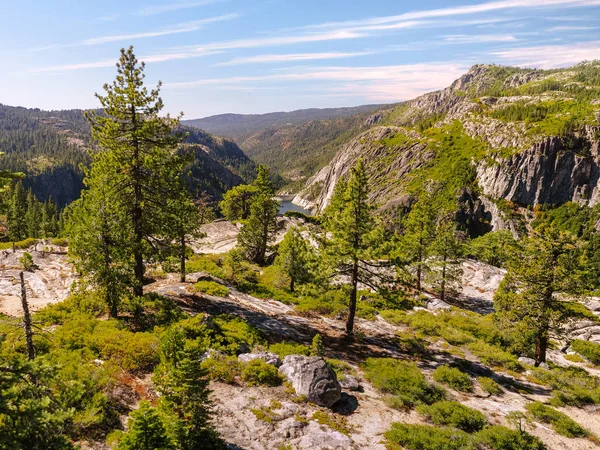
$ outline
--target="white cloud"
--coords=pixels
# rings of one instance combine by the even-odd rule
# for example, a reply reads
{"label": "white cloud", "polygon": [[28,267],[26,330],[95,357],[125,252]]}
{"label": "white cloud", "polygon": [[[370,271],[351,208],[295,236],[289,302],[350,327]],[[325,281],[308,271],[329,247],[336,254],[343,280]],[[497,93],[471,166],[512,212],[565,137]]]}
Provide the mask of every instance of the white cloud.
{"label": "white cloud", "polygon": [[547,31],[580,31],[591,30],[595,29],[595,27],[589,26],[556,26],[551,28]]}
{"label": "white cloud", "polygon": [[443,38],[446,42],[458,44],[482,43],[503,42],[513,42],[517,41],[517,37],[510,35],[448,35]]}
{"label": "white cloud", "polygon": [[224,0],[205,0],[201,1],[182,3],[167,3],[159,5],[149,6],[143,8],[138,11],[139,15],[145,16],[161,14],[186,9],[191,9],[216,3],[222,2]]}
{"label": "white cloud", "polygon": [[217,64],[215,66],[225,66],[260,63],[268,63],[289,62],[315,60],[320,60],[339,59],[370,55],[378,53],[374,51],[365,51],[363,52],[335,52],[313,53],[281,54],[272,54],[260,55],[249,57],[234,58],[229,61]]}
{"label": "white cloud", "polygon": [[565,67],[576,64],[584,60],[600,59],[600,41],[589,41],[571,44],[561,45],[550,45],[538,46],[510,49],[494,52],[492,54],[504,60],[509,64],[516,64],[520,66],[532,67],[548,69],[552,68]]}
{"label": "white cloud", "polygon": [[444,88],[461,75],[468,68],[459,64],[431,63],[405,65],[366,67],[352,67],[298,68],[292,71],[255,76],[243,76],[219,78],[209,78],[177,83],[165,83],[165,88],[172,89],[188,89],[203,86],[235,86],[253,89],[257,84],[266,83],[275,88],[280,88],[271,83],[278,82],[324,82],[334,84],[330,86],[320,86],[316,89],[323,91],[324,95],[361,97],[369,101],[396,101],[404,99],[410,99],[429,91]]}

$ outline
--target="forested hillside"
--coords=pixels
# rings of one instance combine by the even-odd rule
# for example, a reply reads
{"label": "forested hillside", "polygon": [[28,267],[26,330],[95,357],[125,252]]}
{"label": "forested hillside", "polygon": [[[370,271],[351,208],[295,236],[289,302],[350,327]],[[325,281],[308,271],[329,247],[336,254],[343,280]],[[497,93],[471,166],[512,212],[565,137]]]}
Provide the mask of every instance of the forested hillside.
{"label": "forested hillside", "polygon": [[[83,185],[83,168],[91,163],[89,153],[97,150],[91,139],[90,126],[82,110],[54,111],[46,111],[0,105],[0,152],[5,153],[0,159],[0,168],[25,173],[24,184],[26,188],[31,188],[39,200],[44,201],[51,197],[62,208],[78,197]],[[189,180],[194,191],[204,191],[218,200],[225,191],[238,184],[252,179],[255,173],[255,165],[239,148],[236,144],[225,139],[216,137],[192,127],[183,127],[181,131],[187,134],[184,147],[194,152],[195,158],[190,164],[191,176]]]}

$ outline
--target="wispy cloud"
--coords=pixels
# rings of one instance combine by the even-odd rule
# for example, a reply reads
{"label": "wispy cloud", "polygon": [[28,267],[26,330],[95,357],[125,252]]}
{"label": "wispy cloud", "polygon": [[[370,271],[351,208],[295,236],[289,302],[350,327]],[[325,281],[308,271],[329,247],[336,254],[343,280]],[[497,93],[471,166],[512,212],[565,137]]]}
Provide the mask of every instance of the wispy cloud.
{"label": "wispy cloud", "polygon": [[225,66],[249,64],[260,63],[269,63],[290,62],[316,60],[342,59],[370,55],[377,53],[376,51],[365,51],[363,52],[335,52],[313,53],[279,54],[272,54],[260,55],[249,57],[234,58],[226,62],[216,64],[216,66]]}
{"label": "wispy cloud", "polygon": [[600,41],[589,41],[570,44],[558,45],[548,45],[509,49],[491,53],[504,60],[508,63],[523,66],[549,69],[550,68],[566,67],[580,62],[586,60],[600,59]]}
{"label": "wispy cloud", "polygon": [[547,31],[580,31],[591,30],[595,29],[595,27],[589,26],[556,26],[551,28]]}
{"label": "wispy cloud", "polygon": [[166,13],[180,10],[197,8],[211,4],[223,2],[225,0],[204,0],[202,1],[189,2],[181,3],[166,3],[158,5],[149,6],[141,8],[138,12],[139,15],[145,16],[162,14]]}
{"label": "wispy cloud", "polygon": [[447,43],[461,44],[482,43],[505,42],[513,42],[517,41],[517,37],[510,35],[488,35],[485,34],[481,35],[448,35],[443,38]]}
{"label": "wispy cloud", "polygon": [[179,24],[159,30],[145,32],[117,35],[105,36],[87,39],[81,42],[80,45],[96,45],[113,42],[124,41],[169,35],[173,34],[186,33],[196,31],[200,29],[205,25],[220,22],[231,20],[238,18],[240,15],[236,13],[228,14]]}
{"label": "wispy cloud", "polygon": [[[79,63],[49,66],[34,68],[26,71],[26,73],[64,72],[100,68],[114,67],[117,60],[111,59],[109,60],[102,60]],[[182,60],[212,55],[221,53],[221,51],[207,51],[201,52],[188,53],[184,52],[157,54],[142,56],[138,58],[141,61],[153,63],[158,62],[162,62],[176,60]]]}

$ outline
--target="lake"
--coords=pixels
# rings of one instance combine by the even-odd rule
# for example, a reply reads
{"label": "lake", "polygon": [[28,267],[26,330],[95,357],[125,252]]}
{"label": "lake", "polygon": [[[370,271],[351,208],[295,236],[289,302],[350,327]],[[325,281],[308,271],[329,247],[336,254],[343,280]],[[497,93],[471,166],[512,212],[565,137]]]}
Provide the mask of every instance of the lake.
{"label": "lake", "polygon": [[287,200],[287,199],[284,200],[280,199],[280,205],[281,205],[279,209],[278,214],[282,215],[286,212],[291,211],[295,211],[300,212],[307,215],[312,215],[311,211],[303,208],[297,205],[293,204],[291,200]]}

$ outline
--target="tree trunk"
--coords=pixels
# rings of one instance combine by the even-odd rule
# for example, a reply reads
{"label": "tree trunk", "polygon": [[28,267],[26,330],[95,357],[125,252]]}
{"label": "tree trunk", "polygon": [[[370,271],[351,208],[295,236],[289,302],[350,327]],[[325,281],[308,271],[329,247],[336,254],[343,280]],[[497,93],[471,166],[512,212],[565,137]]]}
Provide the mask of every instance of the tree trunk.
{"label": "tree trunk", "polygon": [[185,235],[182,235],[180,244],[181,248],[180,261],[180,281],[185,283],[186,279],[186,244]]}
{"label": "tree trunk", "polygon": [[446,273],[446,264],[447,258],[446,254],[444,254],[443,259],[442,273],[441,290],[441,301],[445,301]]}
{"label": "tree trunk", "polygon": [[358,273],[358,262],[356,259],[353,264],[352,273],[352,277],[351,281],[352,285],[352,290],[350,295],[350,299],[348,316],[346,326],[346,333],[348,336],[352,336],[357,303],[357,295]]}
{"label": "tree trunk", "polygon": [[[132,216],[132,223],[134,231],[134,264],[135,262],[134,272],[136,281],[133,287],[133,292],[135,296],[139,297],[143,296],[144,267],[142,249],[143,236],[142,225],[142,217],[143,213],[141,205],[143,201],[140,180],[140,166],[139,143],[137,136],[133,135],[133,158],[134,162],[133,175],[134,199],[134,204]],[[137,117],[134,104],[131,105],[132,119],[132,126],[134,133],[137,128]]]}
{"label": "tree trunk", "polygon": [[35,351],[33,343],[33,339],[32,324],[30,312],[28,306],[26,294],[26,288],[24,280],[24,273],[20,272],[21,295],[22,305],[24,313],[24,326],[26,338],[27,355],[29,360],[33,360],[35,357]]}
{"label": "tree trunk", "polygon": [[546,352],[548,344],[548,340],[547,331],[543,330],[544,331],[539,331],[536,337],[535,365],[536,368],[542,363],[546,363]]}
{"label": "tree trunk", "polygon": [[295,291],[295,281],[294,277],[290,277],[290,292],[294,293]]}

